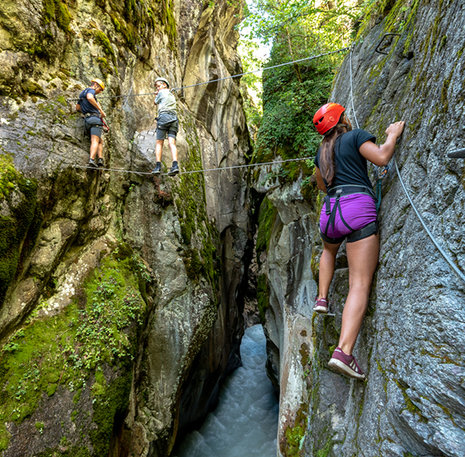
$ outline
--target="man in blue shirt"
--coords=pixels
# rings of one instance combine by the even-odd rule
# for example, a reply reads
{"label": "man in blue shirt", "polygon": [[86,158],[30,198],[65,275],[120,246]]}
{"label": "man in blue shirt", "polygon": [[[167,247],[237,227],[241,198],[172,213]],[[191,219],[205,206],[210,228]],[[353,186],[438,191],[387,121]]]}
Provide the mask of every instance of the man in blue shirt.
{"label": "man in blue shirt", "polygon": [[[103,158],[103,142],[102,135],[103,123],[102,119],[105,117],[105,113],[97,100],[96,95],[102,92],[106,88],[102,80],[96,78],[91,81],[91,86],[82,91],[79,97],[79,101],[76,105],[76,110],[80,112],[84,115],[86,132],[90,135],[91,140],[89,166],[94,168],[103,167],[104,163]],[[97,156],[98,158],[97,163],[95,160]]]}

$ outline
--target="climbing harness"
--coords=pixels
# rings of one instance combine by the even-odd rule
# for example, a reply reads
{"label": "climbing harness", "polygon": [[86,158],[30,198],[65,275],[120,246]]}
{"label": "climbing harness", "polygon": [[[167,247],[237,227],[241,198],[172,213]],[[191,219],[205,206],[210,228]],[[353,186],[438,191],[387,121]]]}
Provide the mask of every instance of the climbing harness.
{"label": "climbing harness", "polygon": [[[397,165],[395,158],[394,157],[393,162],[395,169],[403,190],[410,204],[421,224],[435,246],[453,270],[458,275],[460,279],[465,282],[465,275],[454,263],[447,253],[444,251],[426,225],[421,215],[414,204],[405,185]],[[359,127],[355,112],[353,96],[352,71],[352,59],[351,61],[352,47],[349,54],[350,72],[350,93],[352,110],[354,115],[354,118],[358,129]],[[465,148],[450,152],[448,157],[460,157],[465,156]],[[387,175],[388,168],[384,167],[385,171],[381,170],[383,177]],[[379,177],[380,172],[378,172]]]}
{"label": "climbing harness", "polygon": [[[373,190],[367,186],[355,185],[341,185],[330,188],[324,198],[325,212],[329,217],[323,233],[329,242],[328,231],[330,227],[334,230],[337,215],[339,212],[339,216],[342,222],[351,233],[347,237],[349,241],[354,241],[366,237],[368,232],[369,234],[376,233],[378,228],[377,221],[375,221],[358,230],[352,228],[344,218],[342,212],[340,202],[340,198],[343,196],[353,194],[364,194],[369,195],[375,200],[375,196]],[[332,210],[331,207],[331,198],[336,198]]]}

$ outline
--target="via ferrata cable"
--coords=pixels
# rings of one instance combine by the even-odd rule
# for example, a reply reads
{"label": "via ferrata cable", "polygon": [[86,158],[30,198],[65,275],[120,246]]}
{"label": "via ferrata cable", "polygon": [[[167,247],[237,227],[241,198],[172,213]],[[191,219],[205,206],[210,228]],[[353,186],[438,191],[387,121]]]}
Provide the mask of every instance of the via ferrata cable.
{"label": "via ferrata cable", "polygon": [[[393,162],[400,182],[403,190],[409,202],[421,224],[435,246],[453,270],[459,277],[463,281],[465,282],[465,275],[454,263],[450,257],[439,244],[436,240],[434,236],[428,228],[423,218],[417,209],[406,187],[401,175],[395,158],[393,158]],[[351,61],[352,47],[349,54],[350,74],[350,90],[351,104],[354,115],[354,119],[357,125],[357,129],[359,127],[358,121],[356,117],[354,105],[353,89],[352,74],[352,59]],[[384,173],[386,176],[388,168],[385,167],[386,171]],[[378,183],[381,180],[378,177]],[[379,185],[379,191],[381,190]]]}

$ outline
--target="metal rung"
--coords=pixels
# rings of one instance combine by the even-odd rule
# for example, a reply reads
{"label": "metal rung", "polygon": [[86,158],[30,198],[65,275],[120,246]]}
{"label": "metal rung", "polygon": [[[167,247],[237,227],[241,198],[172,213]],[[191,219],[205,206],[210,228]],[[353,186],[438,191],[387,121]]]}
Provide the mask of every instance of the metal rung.
{"label": "metal rung", "polygon": [[458,149],[448,153],[448,157],[453,158],[465,158],[465,148],[461,148],[463,149]]}
{"label": "metal rung", "polygon": [[[400,34],[398,33],[386,33],[382,38],[378,44],[375,49],[375,52],[385,55],[388,55],[389,53],[382,51],[379,49],[381,45],[386,38],[390,36],[400,36]],[[389,46],[393,44],[391,43],[390,43]]]}

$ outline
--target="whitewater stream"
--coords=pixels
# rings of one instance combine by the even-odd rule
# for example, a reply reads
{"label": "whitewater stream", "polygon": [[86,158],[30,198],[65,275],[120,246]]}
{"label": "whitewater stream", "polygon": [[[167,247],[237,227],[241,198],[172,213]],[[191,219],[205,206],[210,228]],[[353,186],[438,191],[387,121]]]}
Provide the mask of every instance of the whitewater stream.
{"label": "whitewater stream", "polygon": [[264,333],[261,325],[256,325],[246,330],[240,348],[243,365],[233,372],[221,389],[217,408],[209,414],[201,428],[187,435],[173,455],[179,457],[276,457],[276,439],[278,420],[278,403],[270,381],[267,377],[265,370],[266,354]]}

